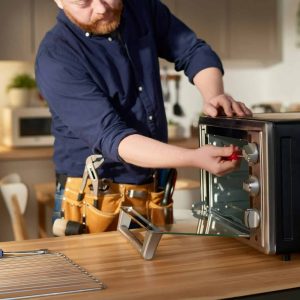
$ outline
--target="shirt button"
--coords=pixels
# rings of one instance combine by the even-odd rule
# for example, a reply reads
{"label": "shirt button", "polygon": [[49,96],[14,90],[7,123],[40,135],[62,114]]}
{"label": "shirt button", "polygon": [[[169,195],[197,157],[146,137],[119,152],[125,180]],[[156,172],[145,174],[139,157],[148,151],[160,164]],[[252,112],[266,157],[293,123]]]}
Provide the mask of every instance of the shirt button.
{"label": "shirt button", "polygon": [[112,37],[108,37],[108,41],[111,42],[113,41]]}
{"label": "shirt button", "polygon": [[138,89],[141,93],[143,91],[143,87],[141,86],[139,86]]}
{"label": "shirt button", "polygon": [[153,116],[151,115],[148,117],[149,121],[152,121],[153,120]]}
{"label": "shirt button", "polygon": [[85,34],[86,37],[89,37],[90,35],[89,31],[88,33],[87,31]]}

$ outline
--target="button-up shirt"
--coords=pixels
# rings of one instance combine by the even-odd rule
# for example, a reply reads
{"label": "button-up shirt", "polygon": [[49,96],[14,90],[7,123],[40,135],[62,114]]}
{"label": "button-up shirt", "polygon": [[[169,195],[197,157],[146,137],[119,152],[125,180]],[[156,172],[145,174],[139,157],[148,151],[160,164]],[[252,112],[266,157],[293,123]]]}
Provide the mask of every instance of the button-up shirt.
{"label": "button-up shirt", "polygon": [[54,160],[57,173],[78,177],[82,176],[86,159],[90,154],[101,153],[105,160],[99,171],[101,177],[111,178],[116,182],[139,184],[148,181],[154,171],[125,163],[118,154],[119,143],[128,135],[139,134],[167,143],[167,124],[161,87],[159,68],[159,57],[175,63],[175,69],[179,71],[183,70],[191,82],[196,74],[203,69],[210,67],[217,67],[223,72],[222,65],[218,57],[204,41],[197,38],[192,31],[172,14],[166,6],[157,0],[124,0],[124,8],[118,30],[108,35],[95,35],[81,29],[70,21],[62,10],[58,13],[56,26],[47,33],[40,46],[36,60],[36,79],[41,93],[48,103],[52,116],[52,130],[55,140]]}

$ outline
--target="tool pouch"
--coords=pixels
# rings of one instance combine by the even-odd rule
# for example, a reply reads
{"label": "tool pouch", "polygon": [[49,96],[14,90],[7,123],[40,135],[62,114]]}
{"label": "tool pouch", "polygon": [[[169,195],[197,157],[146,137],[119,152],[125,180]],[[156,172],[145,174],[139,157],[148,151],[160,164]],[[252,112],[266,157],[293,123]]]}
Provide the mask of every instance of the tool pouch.
{"label": "tool pouch", "polygon": [[161,205],[161,199],[162,201],[164,195],[164,191],[163,191],[159,193],[151,193],[151,198],[149,202],[148,213],[148,220],[150,220],[152,224],[156,225],[157,226],[162,226],[170,224],[173,224],[173,200],[171,200],[169,204],[164,206]]}
{"label": "tool pouch", "polygon": [[88,179],[87,185],[84,191],[83,197],[79,196],[81,182],[81,178],[68,178],[62,203],[62,209],[63,215],[66,220],[71,220],[85,224],[86,228],[86,232],[92,233],[113,230],[115,230],[122,200],[120,197],[119,193],[115,194],[111,193],[107,194],[99,193],[98,200],[98,206],[94,207],[94,196],[92,191],[90,189],[91,183]]}
{"label": "tool pouch", "polygon": [[79,196],[81,182],[81,178],[68,178],[66,183],[64,195],[62,203],[62,214],[66,220],[75,221],[86,225],[86,232],[90,233],[94,233],[106,231],[116,230],[118,221],[118,217],[121,206],[131,206],[139,213],[144,216],[156,226],[161,226],[173,223],[173,201],[166,206],[161,206],[160,203],[164,195],[164,191],[154,192],[154,184],[138,185],[122,184],[110,183],[106,191],[100,191],[98,196],[97,207],[94,206],[94,197],[90,180],[88,181],[82,197]]}

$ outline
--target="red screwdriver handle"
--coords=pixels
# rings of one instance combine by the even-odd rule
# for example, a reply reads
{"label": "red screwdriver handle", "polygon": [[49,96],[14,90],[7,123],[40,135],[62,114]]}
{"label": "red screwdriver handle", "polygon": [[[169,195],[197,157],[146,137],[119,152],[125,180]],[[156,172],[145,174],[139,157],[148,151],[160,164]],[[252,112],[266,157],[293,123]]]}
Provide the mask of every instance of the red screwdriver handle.
{"label": "red screwdriver handle", "polygon": [[231,161],[235,160],[239,160],[242,156],[239,152],[233,152],[230,156],[226,157],[224,157],[224,160]]}

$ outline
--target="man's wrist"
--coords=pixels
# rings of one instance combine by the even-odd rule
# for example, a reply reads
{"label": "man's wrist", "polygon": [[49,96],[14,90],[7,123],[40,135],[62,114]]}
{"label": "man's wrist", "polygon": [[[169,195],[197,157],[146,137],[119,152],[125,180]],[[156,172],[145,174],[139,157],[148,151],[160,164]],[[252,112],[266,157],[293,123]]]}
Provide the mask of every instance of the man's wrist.
{"label": "man's wrist", "polygon": [[227,95],[223,92],[219,92],[221,93],[217,93],[212,96],[211,95],[209,96],[203,97],[203,102],[205,103],[209,103],[214,99],[221,96],[225,96]]}

